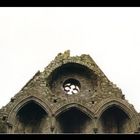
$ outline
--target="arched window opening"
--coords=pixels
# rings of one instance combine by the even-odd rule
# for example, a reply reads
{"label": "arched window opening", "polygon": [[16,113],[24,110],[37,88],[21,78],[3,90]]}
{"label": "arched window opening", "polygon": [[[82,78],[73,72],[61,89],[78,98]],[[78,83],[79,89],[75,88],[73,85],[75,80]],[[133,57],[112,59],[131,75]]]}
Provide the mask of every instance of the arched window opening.
{"label": "arched window opening", "polygon": [[43,127],[44,126],[47,115],[46,111],[43,108],[33,101],[30,101],[30,102],[23,106],[18,112],[16,116],[16,124],[15,133],[42,133]]}
{"label": "arched window opening", "polygon": [[102,115],[101,114],[100,123],[101,127],[99,128],[101,128],[101,132],[106,133],[123,133],[127,132],[131,129],[130,120],[128,116],[124,111],[119,108],[115,106],[113,106],[104,111]]}
{"label": "arched window opening", "polygon": [[75,107],[73,107],[61,113],[57,118],[57,125],[58,133],[86,133],[91,132],[91,130],[92,128],[91,129],[92,124],[91,126],[92,122],[91,124],[91,118],[81,111]]}

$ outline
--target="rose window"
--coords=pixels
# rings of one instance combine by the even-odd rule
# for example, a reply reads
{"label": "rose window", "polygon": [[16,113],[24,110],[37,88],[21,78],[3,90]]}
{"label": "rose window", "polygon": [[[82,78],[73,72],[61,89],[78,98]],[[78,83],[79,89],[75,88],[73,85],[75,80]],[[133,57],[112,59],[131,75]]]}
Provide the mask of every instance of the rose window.
{"label": "rose window", "polygon": [[69,79],[65,81],[63,85],[63,90],[64,90],[66,94],[71,94],[69,95],[73,94],[76,94],[80,92],[80,85],[79,81],[78,81],[74,79]]}

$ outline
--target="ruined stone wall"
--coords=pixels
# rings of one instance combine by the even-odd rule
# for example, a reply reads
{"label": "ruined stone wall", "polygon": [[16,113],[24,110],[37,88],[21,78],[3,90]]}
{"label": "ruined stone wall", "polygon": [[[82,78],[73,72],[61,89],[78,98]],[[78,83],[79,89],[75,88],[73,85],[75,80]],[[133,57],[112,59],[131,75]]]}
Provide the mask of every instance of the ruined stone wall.
{"label": "ruined stone wall", "polygon": [[132,104],[127,101],[119,88],[108,79],[98,66],[92,59],[89,55],[84,55],[72,57],[71,58],[69,50],[63,53],[59,53],[51,63],[45,68],[43,72],[37,72],[33,78],[15,95],[7,105],[1,108],[0,113],[0,132],[3,133],[93,133],[139,133],[140,129],[140,116],[135,110]]}

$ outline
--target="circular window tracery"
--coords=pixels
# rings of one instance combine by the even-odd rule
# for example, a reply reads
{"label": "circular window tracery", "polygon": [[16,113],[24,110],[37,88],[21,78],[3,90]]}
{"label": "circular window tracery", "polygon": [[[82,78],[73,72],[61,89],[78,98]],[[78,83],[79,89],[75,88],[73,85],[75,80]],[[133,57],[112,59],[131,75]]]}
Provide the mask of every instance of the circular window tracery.
{"label": "circular window tracery", "polygon": [[80,92],[80,86],[81,88],[80,83],[78,80],[73,79],[69,79],[65,81],[63,85],[63,89],[67,95],[68,94],[71,95],[72,94],[76,94]]}

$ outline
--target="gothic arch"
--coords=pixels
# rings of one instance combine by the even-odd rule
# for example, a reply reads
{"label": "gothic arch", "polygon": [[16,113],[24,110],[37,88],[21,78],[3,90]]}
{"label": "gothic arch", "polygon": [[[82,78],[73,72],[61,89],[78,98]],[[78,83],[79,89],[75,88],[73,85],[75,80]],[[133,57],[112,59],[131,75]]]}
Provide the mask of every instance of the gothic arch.
{"label": "gothic arch", "polygon": [[92,119],[94,118],[94,114],[87,108],[80,104],[76,103],[71,103],[66,105],[65,105],[61,107],[55,112],[55,116],[57,116],[64,111],[70,108],[74,107],[78,109],[84,113]]}
{"label": "gothic arch", "polygon": [[[19,112],[24,112],[20,110],[27,110],[26,112],[27,112],[31,113],[28,110],[29,109],[31,110],[35,108],[36,109],[38,110],[39,108],[39,112],[43,113],[41,115],[42,118],[39,119],[43,119],[43,115],[47,115],[45,116],[47,117],[51,116],[52,112],[51,114],[51,110],[49,106],[44,102],[40,99],[34,96],[30,96],[28,97],[27,97],[22,100],[15,105],[10,112],[8,118],[8,122],[9,124],[7,128],[7,132],[10,133],[15,133],[13,129],[13,127],[17,121],[17,115],[19,115]],[[23,113],[20,114],[24,115]],[[36,110],[33,111],[36,112]],[[31,114],[30,114],[28,115],[33,115]],[[22,132],[20,133],[25,133],[23,132]],[[36,131],[35,133],[37,133]],[[15,130],[15,127],[14,128]]]}
{"label": "gothic arch", "polygon": [[55,114],[56,118],[57,128],[56,128],[58,133],[91,133],[93,126],[93,114],[86,108],[78,104],[70,104],[68,105],[67,105],[59,109]]}
{"label": "gothic arch", "polygon": [[[122,100],[120,99],[105,99],[107,100],[103,100],[98,106],[96,112],[96,117],[98,118],[97,120],[97,124],[101,129],[101,118],[102,120],[104,115],[105,118],[109,118],[109,116],[111,116],[115,117],[114,119],[115,121],[115,118],[121,118],[122,116],[122,120],[123,120],[128,123],[123,125],[127,125],[126,126],[126,127],[124,126],[124,128],[130,129],[128,130],[123,130],[119,133],[123,133],[127,132],[132,133],[137,129],[138,119],[136,115],[136,113],[134,109],[128,104]],[[99,130],[99,131],[103,132],[100,130]],[[124,122],[119,122],[122,123]],[[119,132],[114,132],[117,133]],[[110,119],[111,121],[111,118]]]}

